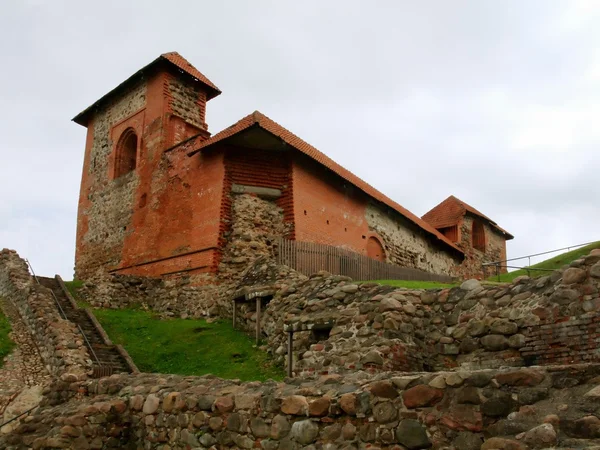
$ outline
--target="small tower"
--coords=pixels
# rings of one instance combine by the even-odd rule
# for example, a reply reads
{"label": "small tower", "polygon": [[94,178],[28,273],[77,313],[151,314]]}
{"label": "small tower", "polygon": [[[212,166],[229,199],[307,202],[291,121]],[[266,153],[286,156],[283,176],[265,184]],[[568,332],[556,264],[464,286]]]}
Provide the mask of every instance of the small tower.
{"label": "small tower", "polygon": [[506,260],[506,241],[513,239],[513,235],[502,228],[494,221],[463,201],[452,195],[425,214],[422,218],[447,238],[463,250],[465,258],[461,266],[457,268],[457,274],[467,278],[472,277],[483,278],[490,275],[493,270],[489,268],[489,273],[483,269],[482,263],[501,261]]}
{"label": "small tower", "polygon": [[75,277],[87,279],[97,273],[141,262],[128,260],[128,247],[135,248],[135,241],[132,237],[136,224],[145,222],[147,205],[151,205],[154,196],[160,195],[160,188],[168,175],[165,171],[163,154],[175,145],[193,136],[201,140],[210,137],[205,119],[207,101],[222,93],[217,87],[178,53],[173,52],[162,55],[141,69],[78,115],[72,120],[88,128],[78,210]]}

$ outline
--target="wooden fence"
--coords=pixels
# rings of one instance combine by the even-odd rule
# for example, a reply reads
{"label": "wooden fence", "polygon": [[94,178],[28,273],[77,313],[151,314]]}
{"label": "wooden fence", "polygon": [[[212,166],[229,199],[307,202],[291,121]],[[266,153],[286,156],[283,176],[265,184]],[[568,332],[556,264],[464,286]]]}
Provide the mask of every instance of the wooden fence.
{"label": "wooden fence", "polygon": [[332,246],[320,244],[279,239],[278,243],[277,262],[290,267],[306,275],[310,275],[324,269],[332,274],[348,276],[358,281],[391,279],[448,282],[452,282],[452,277],[445,275],[435,274],[412,268],[403,267],[392,264],[381,262],[355,252]]}

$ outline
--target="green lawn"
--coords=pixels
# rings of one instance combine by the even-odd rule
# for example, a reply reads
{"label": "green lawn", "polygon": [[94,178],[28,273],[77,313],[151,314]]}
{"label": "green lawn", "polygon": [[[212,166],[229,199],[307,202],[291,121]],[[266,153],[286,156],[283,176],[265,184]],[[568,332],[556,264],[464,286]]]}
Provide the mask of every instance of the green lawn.
{"label": "green lawn", "polygon": [[263,381],[269,379],[281,380],[284,376],[283,371],[272,363],[265,352],[253,347],[253,341],[245,333],[233,329],[230,322],[222,321],[208,323],[204,320],[191,320],[177,319],[161,320],[152,313],[143,310],[129,309],[116,310],[100,309],[94,313],[114,343],[123,345],[141,371],[190,375],[200,375],[211,374],[224,378],[238,378],[244,381]]}
{"label": "green lawn", "polygon": [[[554,257],[533,265],[530,267],[530,273],[532,277],[538,277],[550,274],[552,272],[534,269],[549,269],[553,270],[558,269],[567,264],[588,254],[591,250],[600,248],[600,241],[572,251],[560,254]],[[522,275],[528,275],[527,270],[523,269],[519,269],[505,274],[500,274],[500,282],[509,282]],[[527,264],[527,260],[523,260],[508,262],[509,265],[519,266],[523,266]],[[498,281],[498,276],[493,276],[488,279],[491,281]]]}
{"label": "green lawn", "polygon": [[71,294],[74,298],[78,299],[78,290],[82,288],[83,286],[83,281],[81,280],[75,280],[71,281],[66,281],[64,282],[67,289]]}
{"label": "green lawn", "polygon": [[8,320],[0,309],[0,368],[3,364],[4,356],[6,356],[11,352],[15,345],[9,338],[9,334],[11,330],[10,324]]}
{"label": "green lawn", "polygon": [[411,289],[436,289],[451,288],[459,285],[461,283],[450,284],[452,283],[444,283],[428,281],[399,280],[376,280],[370,282],[402,288]]}

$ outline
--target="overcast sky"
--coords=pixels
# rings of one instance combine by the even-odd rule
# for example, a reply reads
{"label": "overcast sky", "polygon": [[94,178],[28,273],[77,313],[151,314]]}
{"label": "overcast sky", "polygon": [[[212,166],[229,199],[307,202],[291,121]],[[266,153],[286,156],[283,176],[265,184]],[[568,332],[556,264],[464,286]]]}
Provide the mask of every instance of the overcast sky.
{"label": "overcast sky", "polygon": [[600,239],[600,125],[600,1],[365,1],[129,1],[4,0],[0,6],[0,103],[1,159],[0,170],[0,247],[12,248],[31,260],[38,273],[72,279],[77,205],[86,130],[69,119],[163,52],[178,51],[224,91],[207,105],[209,130],[215,133],[255,110],[260,110],[419,216],[451,194],[473,205],[516,236],[508,245],[509,257]]}

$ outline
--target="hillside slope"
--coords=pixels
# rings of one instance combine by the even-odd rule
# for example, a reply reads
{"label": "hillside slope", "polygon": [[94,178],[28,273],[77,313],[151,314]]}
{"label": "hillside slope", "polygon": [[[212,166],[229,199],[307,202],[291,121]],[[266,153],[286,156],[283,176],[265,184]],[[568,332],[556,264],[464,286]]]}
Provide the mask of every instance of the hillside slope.
{"label": "hillside slope", "polygon": [[[548,270],[556,270],[588,254],[594,249],[600,248],[600,241],[578,248],[574,250],[560,254],[556,256],[533,265],[530,268],[530,277],[536,277],[542,276],[548,274]],[[528,271],[525,269],[521,269],[500,275],[500,280],[496,275],[489,278],[490,281],[510,282],[519,276],[528,275]],[[524,260],[509,262],[509,265],[523,266],[527,264],[527,260],[523,259]],[[534,270],[536,269],[543,269],[541,270]]]}

